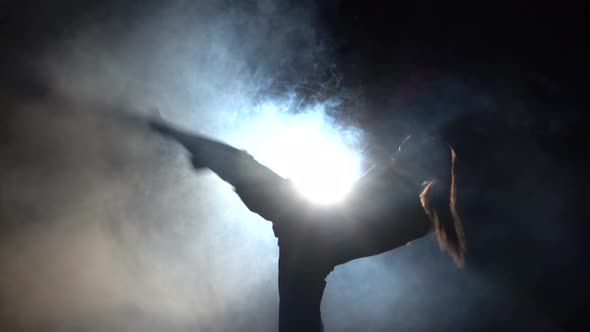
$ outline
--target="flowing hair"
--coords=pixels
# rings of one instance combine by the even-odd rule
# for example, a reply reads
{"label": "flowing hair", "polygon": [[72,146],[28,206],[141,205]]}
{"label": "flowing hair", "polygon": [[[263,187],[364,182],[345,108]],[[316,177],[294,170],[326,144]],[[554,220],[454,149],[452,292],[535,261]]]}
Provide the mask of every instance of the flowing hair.
{"label": "flowing hair", "polygon": [[461,267],[464,263],[465,242],[462,224],[460,219],[456,210],[456,183],[454,171],[454,167],[456,155],[454,149],[450,146],[451,157],[451,161],[445,165],[441,165],[439,176],[424,183],[420,198],[421,203],[426,213],[434,226],[436,239],[441,250],[446,252],[450,255],[457,266]]}

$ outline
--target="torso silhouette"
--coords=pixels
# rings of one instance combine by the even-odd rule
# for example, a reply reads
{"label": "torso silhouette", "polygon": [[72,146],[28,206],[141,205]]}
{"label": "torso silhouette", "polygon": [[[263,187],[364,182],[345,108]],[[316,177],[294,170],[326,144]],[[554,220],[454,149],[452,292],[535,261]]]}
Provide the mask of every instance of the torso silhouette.
{"label": "torso silhouette", "polygon": [[423,181],[429,178],[430,172],[422,166],[429,163],[416,163],[414,154],[399,154],[398,167],[391,165],[373,171],[356,182],[348,196],[341,203],[330,205],[317,205],[305,200],[290,181],[279,176],[246,153],[223,143],[197,136],[183,133],[163,125],[153,124],[156,129],[182,143],[192,155],[192,161],[195,168],[209,168],[234,187],[236,192],[249,209],[272,222],[275,235],[278,239],[279,250],[279,293],[280,299],[279,324],[281,332],[318,332],[323,330],[320,308],[326,277],[336,266],[358,258],[379,254],[406,244],[427,234],[431,227],[431,223],[420,203],[419,196]]}

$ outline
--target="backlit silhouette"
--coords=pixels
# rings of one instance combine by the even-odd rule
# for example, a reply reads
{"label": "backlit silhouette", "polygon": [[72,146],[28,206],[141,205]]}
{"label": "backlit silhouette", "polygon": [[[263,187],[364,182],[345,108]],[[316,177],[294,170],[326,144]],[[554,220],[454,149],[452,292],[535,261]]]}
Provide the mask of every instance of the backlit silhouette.
{"label": "backlit silhouette", "polygon": [[448,252],[458,266],[463,263],[464,240],[460,221],[455,210],[455,187],[453,166],[455,155],[452,149],[432,139],[417,140],[412,138],[403,144],[390,164],[385,167],[377,167],[357,181],[350,192],[341,202],[328,205],[315,204],[303,197],[290,180],[284,179],[243,151],[217,141],[178,130],[159,122],[152,122],[151,126],[156,130],[180,143],[189,151],[194,168],[208,168],[234,187],[236,192],[247,207],[253,212],[272,222],[274,234],[278,238],[279,252],[279,332],[304,331],[314,332],[323,330],[320,309],[321,300],[326,284],[325,279],[336,266],[358,258],[376,255],[393,249],[426,235],[433,229],[440,248]]}

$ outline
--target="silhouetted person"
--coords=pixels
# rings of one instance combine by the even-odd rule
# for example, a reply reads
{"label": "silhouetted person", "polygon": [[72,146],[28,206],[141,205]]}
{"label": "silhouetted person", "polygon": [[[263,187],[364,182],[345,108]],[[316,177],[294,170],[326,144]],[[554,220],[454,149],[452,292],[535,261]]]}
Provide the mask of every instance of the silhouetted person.
{"label": "silhouetted person", "polygon": [[441,249],[448,251],[458,265],[462,265],[464,245],[461,225],[454,206],[455,188],[453,170],[454,153],[450,147],[442,145],[431,139],[420,141],[414,139],[404,143],[390,165],[374,170],[357,181],[347,197],[341,203],[326,205],[314,204],[301,195],[290,180],[281,177],[257,161],[247,153],[220,142],[183,132],[161,123],[152,123],[152,127],[182,144],[191,154],[192,163],[195,168],[209,168],[221,178],[231,184],[241,199],[249,209],[272,222],[274,234],[278,238],[279,252],[279,328],[280,332],[323,331],[320,308],[328,274],[338,265],[354,259],[375,255],[391,250],[426,235],[433,228]]}

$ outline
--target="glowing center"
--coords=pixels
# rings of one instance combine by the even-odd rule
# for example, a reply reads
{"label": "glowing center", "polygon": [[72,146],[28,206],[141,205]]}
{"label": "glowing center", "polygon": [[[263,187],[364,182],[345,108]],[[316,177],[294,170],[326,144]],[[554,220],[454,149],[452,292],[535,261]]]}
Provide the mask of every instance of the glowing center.
{"label": "glowing center", "polygon": [[319,203],[329,203],[336,202],[347,193],[351,185],[360,175],[360,153],[354,151],[346,145],[345,136],[329,125],[322,112],[312,112],[304,114],[292,115],[279,112],[274,108],[265,110],[244,126],[236,139],[243,146],[247,146],[247,150],[259,161],[283,177],[292,179],[299,190],[309,199]]}
{"label": "glowing center", "polygon": [[291,178],[302,193],[311,200],[322,203],[328,203],[338,201],[347,193],[352,183],[357,179],[359,172],[359,161],[357,156],[347,148],[337,135],[313,130],[313,128],[294,128],[291,132],[287,132],[282,138],[276,142],[274,157],[270,163],[277,172],[285,173],[287,177]]}

